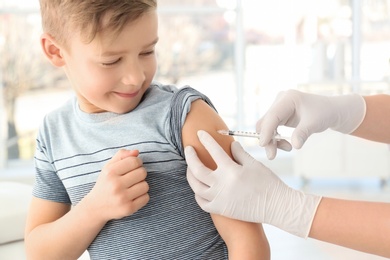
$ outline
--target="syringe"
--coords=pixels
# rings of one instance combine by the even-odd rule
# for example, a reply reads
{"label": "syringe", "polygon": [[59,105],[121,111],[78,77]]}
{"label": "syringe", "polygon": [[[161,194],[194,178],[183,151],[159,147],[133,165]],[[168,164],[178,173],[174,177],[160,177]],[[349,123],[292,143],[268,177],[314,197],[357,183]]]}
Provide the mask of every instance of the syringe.
{"label": "syringe", "polygon": [[[254,132],[241,131],[229,130],[218,130],[217,132],[223,135],[238,136],[245,137],[260,138],[260,133]],[[289,140],[290,138],[291,137],[283,136],[282,136],[275,131],[272,140],[277,141],[285,140]]]}

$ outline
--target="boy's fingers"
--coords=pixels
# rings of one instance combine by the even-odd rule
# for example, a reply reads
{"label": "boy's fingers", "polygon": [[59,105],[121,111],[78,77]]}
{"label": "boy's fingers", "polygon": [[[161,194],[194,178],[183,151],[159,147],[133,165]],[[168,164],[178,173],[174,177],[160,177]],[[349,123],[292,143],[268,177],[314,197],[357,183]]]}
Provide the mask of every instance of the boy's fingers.
{"label": "boy's fingers", "polygon": [[132,156],[137,157],[139,154],[139,150],[128,150],[129,152],[129,156]]}
{"label": "boy's fingers", "polygon": [[109,162],[110,164],[113,163],[117,162],[125,158],[132,156],[137,157],[139,155],[139,151],[137,150],[129,150],[121,149],[111,158]]}
{"label": "boy's fingers", "polygon": [[129,194],[128,197],[133,200],[144,195],[145,194],[147,194],[149,190],[149,186],[147,182],[145,181],[141,181],[131,186],[131,189],[130,186],[128,190]]}
{"label": "boy's fingers", "polygon": [[146,169],[143,167],[137,167],[132,170],[128,171],[120,175],[123,175],[123,177],[122,181],[121,181],[126,188],[130,188],[135,185],[142,182],[146,180],[147,174]]}
{"label": "boy's fingers", "polygon": [[148,193],[144,193],[144,194],[137,198],[133,200],[132,207],[132,214],[133,214],[142,208],[149,202],[150,198]]}

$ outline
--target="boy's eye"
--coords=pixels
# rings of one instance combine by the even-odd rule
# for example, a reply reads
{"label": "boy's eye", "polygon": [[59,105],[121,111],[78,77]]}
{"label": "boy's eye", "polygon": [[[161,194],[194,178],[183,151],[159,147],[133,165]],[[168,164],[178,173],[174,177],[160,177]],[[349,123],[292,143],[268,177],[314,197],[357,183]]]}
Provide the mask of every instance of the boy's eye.
{"label": "boy's eye", "polygon": [[104,66],[111,66],[116,64],[122,59],[117,59],[119,60],[116,60],[112,62],[104,63],[100,63]]}
{"label": "boy's eye", "polygon": [[146,56],[154,54],[155,51],[153,50],[149,51],[139,54],[141,55],[144,56]]}

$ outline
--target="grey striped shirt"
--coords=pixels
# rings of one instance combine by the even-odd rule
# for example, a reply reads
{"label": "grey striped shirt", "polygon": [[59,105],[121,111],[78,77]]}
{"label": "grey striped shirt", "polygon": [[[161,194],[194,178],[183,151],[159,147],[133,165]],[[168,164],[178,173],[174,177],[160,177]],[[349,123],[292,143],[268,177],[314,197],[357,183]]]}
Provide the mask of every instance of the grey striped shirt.
{"label": "grey striped shirt", "polygon": [[79,109],[76,98],[72,99],[62,107],[48,114],[45,118],[39,132],[35,159],[36,167],[36,182],[33,193],[37,197],[48,200],[75,205],[92,189],[103,166],[120,149],[138,149],[148,174],[147,181],[150,187],[150,201],[146,206],[131,216],[108,222],[101,231],[88,249],[92,259],[227,259],[227,248],[214,226],[209,214],[202,211],[195,202],[193,193],[186,180],[186,166],[181,139],[181,129],[193,101],[200,98],[212,105],[206,96],[189,87],[181,88],[153,83],[145,94],[141,103],[131,112],[124,114],[109,113],[87,114]]}

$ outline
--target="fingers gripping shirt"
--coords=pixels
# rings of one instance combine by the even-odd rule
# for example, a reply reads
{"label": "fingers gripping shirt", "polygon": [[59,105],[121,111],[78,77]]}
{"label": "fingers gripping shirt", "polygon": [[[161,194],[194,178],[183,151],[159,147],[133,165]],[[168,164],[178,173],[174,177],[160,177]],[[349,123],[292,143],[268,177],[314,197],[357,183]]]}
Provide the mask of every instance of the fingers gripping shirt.
{"label": "fingers gripping shirt", "polygon": [[137,149],[148,173],[147,180],[150,187],[150,201],[146,206],[131,216],[108,222],[101,231],[88,249],[92,259],[157,259],[198,259],[227,259],[227,247],[216,230],[208,213],[203,212],[195,202],[193,194],[186,179],[186,166],[181,138],[181,130],[192,102],[200,98],[212,105],[206,96],[189,87],[179,88],[153,83],[145,94],[141,103],[131,112],[124,114],[107,113],[91,114],[83,113],[79,108],[75,97],[62,107],[46,116],[38,136],[35,160],[36,166],[36,184],[34,188],[34,196],[48,200],[75,205],[92,189],[102,168],[119,149]]}

